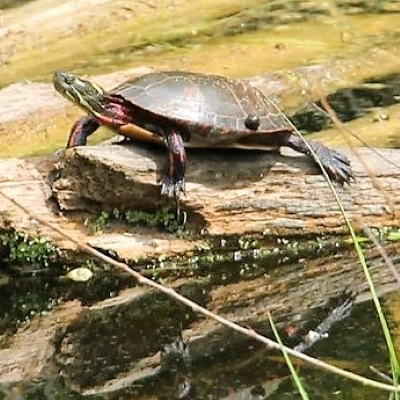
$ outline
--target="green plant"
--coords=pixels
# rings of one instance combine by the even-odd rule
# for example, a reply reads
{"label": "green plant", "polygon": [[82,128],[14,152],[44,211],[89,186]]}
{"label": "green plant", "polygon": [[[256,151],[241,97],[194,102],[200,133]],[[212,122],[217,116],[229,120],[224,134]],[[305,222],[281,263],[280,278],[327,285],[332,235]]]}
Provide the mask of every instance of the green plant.
{"label": "green plant", "polygon": [[138,225],[147,227],[160,229],[169,232],[178,232],[181,227],[178,222],[175,213],[167,209],[163,209],[159,211],[152,213],[139,210],[121,210],[115,207],[111,212],[103,211],[100,214],[94,221],[87,221],[86,223],[94,234],[99,234],[103,231],[107,224],[113,221],[125,222],[131,225]]}
{"label": "green plant", "polygon": [[13,232],[4,232],[0,234],[0,242],[3,248],[3,251],[6,252],[5,260],[10,262],[27,263],[36,263],[47,267],[51,261],[61,256],[61,252],[47,237],[40,237],[32,238],[27,233],[15,231]]}

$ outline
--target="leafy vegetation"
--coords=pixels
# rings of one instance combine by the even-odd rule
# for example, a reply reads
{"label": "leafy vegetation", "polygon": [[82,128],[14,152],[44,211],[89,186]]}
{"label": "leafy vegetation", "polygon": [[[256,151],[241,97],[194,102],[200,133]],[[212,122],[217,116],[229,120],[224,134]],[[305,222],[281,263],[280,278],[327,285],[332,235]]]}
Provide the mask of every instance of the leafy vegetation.
{"label": "leafy vegetation", "polygon": [[139,210],[122,210],[115,208],[111,211],[102,211],[98,217],[93,221],[87,220],[86,224],[93,233],[94,234],[101,234],[105,227],[112,221],[124,222],[130,225],[159,229],[168,232],[176,232],[181,228],[175,212],[172,212],[168,209],[163,209],[154,213],[147,212]]}
{"label": "leafy vegetation", "polygon": [[39,237],[33,238],[23,232],[13,231],[15,232],[4,232],[0,234],[0,242],[4,256],[3,259],[8,262],[21,263],[30,263],[37,264],[48,267],[51,262],[55,262],[61,255],[61,251],[46,237]]}

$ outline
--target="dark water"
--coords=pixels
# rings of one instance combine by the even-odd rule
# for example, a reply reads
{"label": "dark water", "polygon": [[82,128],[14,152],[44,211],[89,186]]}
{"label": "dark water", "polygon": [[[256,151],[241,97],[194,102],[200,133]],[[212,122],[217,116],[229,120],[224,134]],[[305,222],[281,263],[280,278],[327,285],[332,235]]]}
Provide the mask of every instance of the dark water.
{"label": "dark water", "polygon": [[[358,85],[352,87],[341,89],[327,96],[327,100],[336,114],[340,121],[345,123],[371,114],[371,121],[375,118],[374,114],[377,109],[383,109],[396,104],[400,103],[400,75],[394,74],[385,76],[378,76],[372,79],[369,79]],[[294,114],[291,118],[292,121],[297,128],[306,132],[316,132],[325,129],[332,124],[331,119],[323,112],[321,104],[318,100],[315,105],[309,104]]]}
{"label": "dark water", "polygon": [[[365,288],[364,279],[359,266],[348,249],[331,250],[304,258],[304,254],[290,259],[286,256],[261,258],[248,256],[232,261],[216,262],[213,266],[201,261],[189,264],[181,263],[175,274],[176,278],[184,279],[195,273],[196,279],[187,281],[178,291],[205,306],[220,289],[228,288],[226,296],[231,296],[242,285],[245,290],[239,297],[239,304],[227,302],[220,310],[222,315],[232,312],[242,319],[242,325],[251,327],[271,338],[266,311],[268,307],[281,302],[284,306],[272,313],[284,342],[291,347],[304,343],[306,333],[317,330],[344,304],[354,303],[350,315],[337,317],[326,329],[327,336],[305,350],[307,354],[373,379],[377,379],[370,366],[390,375],[386,347],[376,312]],[[156,353],[174,340],[181,330],[191,329],[199,321],[197,315],[161,294],[149,294],[136,301],[84,315],[70,325],[60,338],[57,373],[44,373],[40,379],[14,386],[23,393],[23,399],[82,398],[72,388],[78,386],[86,390],[133,370],[140,360]],[[260,343],[225,329],[218,329],[210,336],[204,331],[204,337],[186,336],[185,341],[189,354],[189,362],[177,370],[169,366],[162,372],[157,365],[144,377],[131,382],[124,388],[90,398],[109,399],[179,399],[181,376],[188,376],[190,389],[184,399],[295,399],[300,397],[293,385],[283,358],[279,352],[269,350]],[[79,299],[84,304],[89,305],[115,295],[121,290],[135,286],[130,277],[114,273],[97,271],[93,279],[85,283],[73,282],[43,273],[21,276],[13,270],[9,273],[11,281],[0,289],[0,324],[2,332],[12,333],[16,327],[23,327],[30,319],[45,315],[67,300]],[[294,359],[297,370],[311,398],[316,399],[387,399],[386,393],[368,388],[320,370]],[[396,327],[395,312],[398,295],[389,284],[393,280],[378,257],[372,256],[369,262],[379,288],[388,292],[381,300],[390,325]],[[396,264],[399,258],[397,247],[391,247],[389,254]],[[258,317],[245,323],[247,314],[256,310]],[[246,299],[252,291],[259,294],[248,304]],[[10,393],[12,386],[2,386],[3,393]],[[3,341],[2,346],[7,348],[8,342]],[[142,266],[144,274],[149,267]],[[397,341],[396,328],[393,337]],[[72,347],[72,353],[65,350]]]}

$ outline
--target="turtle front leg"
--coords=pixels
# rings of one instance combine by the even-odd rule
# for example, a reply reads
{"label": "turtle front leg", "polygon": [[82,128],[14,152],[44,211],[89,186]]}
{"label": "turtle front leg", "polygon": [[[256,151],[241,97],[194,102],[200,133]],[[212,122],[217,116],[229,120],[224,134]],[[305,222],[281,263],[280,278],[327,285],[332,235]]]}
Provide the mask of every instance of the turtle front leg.
{"label": "turtle front leg", "polygon": [[[307,140],[307,142],[311,147],[327,172],[330,178],[341,184],[347,183],[348,184],[355,179],[354,178],[350,164],[350,160],[344,155],[323,145],[323,144],[313,140]],[[292,148],[295,150],[308,155],[311,155],[309,150],[303,140],[298,135],[291,134],[284,145]]]}
{"label": "turtle front leg", "polygon": [[174,131],[170,131],[169,133],[164,135],[164,141],[168,150],[168,158],[166,170],[163,174],[161,181],[161,195],[165,194],[169,197],[179,198],[180,193],[185,191],[185,184],[184,180],[186,161],[186,154],[183,142],[182,136],[178,133]]}
{"label": "turtle front leg", "polygon": [[87,137],[93,133],[99,128],[100,124],[95,118],[90,116],[86,116],[78,120],[74,125],[71,130],[67,143],[67,148],[86,145],[87,141]]}

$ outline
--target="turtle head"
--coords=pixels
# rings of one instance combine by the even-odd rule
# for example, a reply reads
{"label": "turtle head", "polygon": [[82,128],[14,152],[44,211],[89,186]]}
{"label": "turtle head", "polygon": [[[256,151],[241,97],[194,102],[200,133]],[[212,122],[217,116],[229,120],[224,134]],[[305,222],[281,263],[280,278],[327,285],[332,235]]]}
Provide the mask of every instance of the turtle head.
{"label": "turtle head", "polygon": [[99,118],[104,112],[104,101],[105,91],[100,87],[94,83],[87,81],[67,72],[56,71],[53,75],[53,85],[56,90],[67,99],[78,105],[86,111]]}

